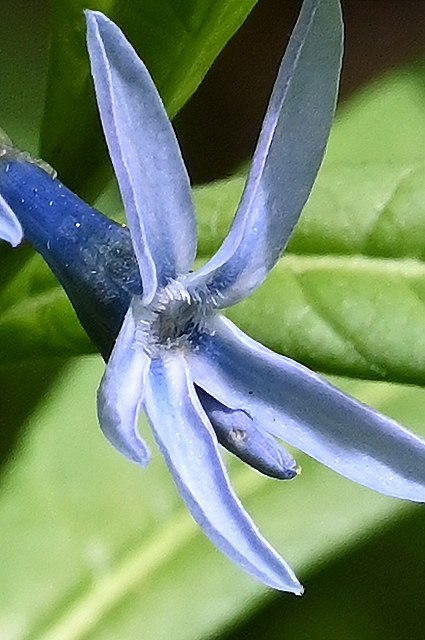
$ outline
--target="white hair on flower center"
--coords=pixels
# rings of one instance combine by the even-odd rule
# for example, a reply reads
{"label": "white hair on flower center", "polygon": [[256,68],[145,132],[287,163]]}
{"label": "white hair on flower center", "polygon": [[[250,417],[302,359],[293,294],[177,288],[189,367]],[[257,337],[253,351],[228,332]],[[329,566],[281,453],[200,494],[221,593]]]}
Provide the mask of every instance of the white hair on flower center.
{"label": "white hair on flower center", "polygon": [[136,341],[141,344],[149,356],[153,357],[165,349],[184,349],[193,347],[193,338],[200,332],[208,331],[207,319],[214,311],[214,306],[205,292],[187,288],[182,281],[173,280],[164,288],[159,291],[148,306],[144,306],[141,297],[134,297],[133,302],[133,310],[136,322]]}

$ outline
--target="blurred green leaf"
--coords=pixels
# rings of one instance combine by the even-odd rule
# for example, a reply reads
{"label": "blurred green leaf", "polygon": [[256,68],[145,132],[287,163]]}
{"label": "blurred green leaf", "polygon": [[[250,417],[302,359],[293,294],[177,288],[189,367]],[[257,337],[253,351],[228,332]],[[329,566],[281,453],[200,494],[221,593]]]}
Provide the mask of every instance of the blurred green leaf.
{"label": "blurred green leaf", "polygon": [[425,265],[407,260],[375,260],[359,257],[288,256],[281,261],[261,290],[227,313],[237,324],[261,342],[318,370],[361,378],[389,380],[423,385],[425,381],[425,351],[422,347],[425,324]]}
{"label": "blurred green leaf", "polygon": [[55,168],[66,185],[86,199],[91,200],[100,193],[110,175],[110,166],[97,115],[85,44],[85,28],[82,10],[87,8],[101,10],[120,25],[151,72],[169,113],[172,118],[191,96],[226,43],[241,25],[255,4],[256,0],[181,0],[174,2],[167,0],[83,0],[50,0],[52,32],[47,92],[41,139],[41,156]]}
{"label": "blurred green leaf", "polygon": [[29,2],[25,0],[14,0],[13,6],[6,2],[0,2],[0,90],[1,94],[0,109],[0,127],[6,131],[10,138],[24,149],[36,154],[38,145],[39,125],[41,119],[45,85],[45,68],[47,61],[47,3],[43,1]]}
{"label": "blurred green leaf", "polygon": [[425,144],[425,64],[423,61],[412,66],[394,70],[373,82],[355,94],[339,108],[334,129],[330,139],[327,155],[328,159],[335,163],[351,161],[355,163],[362,162],[369,163],[382,162],[411,163],[416,160],[423,161]]}
{"label": "blurred green leaf", "polygon": [[[4,479],[0,496],[0,546],[2,550],[2,583],[9,585],[0,598],[0,636],[12,640],[114,640],[118,638],[151,640],[199,640],[210,636],[250,611],[271,594],[225,559],[202,535],[181,504],[166,468],[143,422],[140,429],[149,438],[153,454],[152,464],[143,471],[120,457],[100,435],[95,414],[95,392],[103,367],[97,359],[76,362],[33,417],[21,451]],[[315,568],[351,547],[357,540],[415,508],[357,486],[297,453],[303,472],[294,482],[277,482],[261,476],[232,458],[232,471],[237,491],[265,534],[302,575],[311,576]],[[366,401],[385,410],[417,429],[425,410],[425,395],[417,389],[402,390],[392,385],[357,383],[346,387]],[[352,566],[349,573],[355,575],[359,568]]]}
{"label": "blurred green leaf", "polygon": [[[29,2],[25,0],[14,0],[13,4],[0,2],[0,39],[1,45],[0,68],[0,124],[20,146],[33,153],[37,152],[38,132],[44,94],[44,70],[47,59],[47,10],[43,2]],[[39,399],[45,396],[64,365],[64,357],[40,361],[31,360],[30,364],[15,364],[8,358],[6,365],[0,366],[0,404],[1,426],[0,453],[0,474],[4,473],[20,442],[28,419]],[[4,290],[34,252],[25,244],[14,250],[5,243],[0,243],[0,291]],[[0,341],[0,361],[5,353],[8,338],[1,332]],[[0,629],[0,635],[7,639]]]}
{"label": "blurred green leaf", "polygon": [[264,602],[262,606],[235,623],[230,631],[214,636],[215,640],[304,640],[312,638],[319,640],[393,640],[421,638],[423,634],[423,594],[424,582],[423,541],[425,533],[425,514],[422,509],[418,508],[408,512],[394,523],[387,523],[368,538],[360,539],[353,549],[346,549],[321,567],[314,567],[307,577],[308,590],[305,597],[295,601],[286,599],[276,594]]}
{"label": "blurred green leaf", "polygon": [[[21,256],[27,259],[18,263],[19,268],[8,270],[8,277],[0,288],[0,368],[7,368],[11,365],[19,365],[56,357],[64,359],[70,356],[94,351],[94,347],[82,329],[72,308],[62,289],[40,256],[32,254]],[[12,260],[11,267],[16,266]]]}
{"label": "blurred green leaf", "polygon": [[0,367],[0,379],[1,399],[0,403],[1,417],[0,463],[0,472],[3,473],[5,466],[11,459],[23,433],[26,423],[40,399],[46,395],[54,381],[64,366],[63,358],[47,361],[35,361],[31,362],[30,376],[27,364],[4,366]]}
{"label": "blurred green leaf", "polygon": [[[383,163],[366,163],[334,164],[328,162],[322,170],[289,244],[288,252],[303,255],[326,255],[351,256],[359,254],[372,257],[425,259],[425,166],[422,162],[406,165]],[[199,240],[198,252],[200,256],[208,257],[218,249],[232,221],[244,184],[244,176],[195,189],[195,202],[198,208]]]}

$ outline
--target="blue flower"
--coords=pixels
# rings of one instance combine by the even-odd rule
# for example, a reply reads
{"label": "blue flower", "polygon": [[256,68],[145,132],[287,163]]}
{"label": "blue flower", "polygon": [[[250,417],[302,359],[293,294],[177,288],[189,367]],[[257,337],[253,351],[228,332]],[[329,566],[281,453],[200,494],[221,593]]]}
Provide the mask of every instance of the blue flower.
{"label": "blue flower", "polygon": [[[195,520],[217,547],[248,572],[270,587],[300,594],[303,590],[292,570],[260,534],[232,490],[218,450],[217,441],[264,473],[280,478],[293,478],[297,472],[293,459],[275,439],[282,439],[348,478],[386,494],[416,501],[425,501],[425,443],[394,422],[341,393],[304,366],[264,348],[239,330],[219,312],[243,299],[261,284],[283,251],[307,199],[321,163],[335,107],[342,50],[342,24],[338,0],[306,0],[278,74],[243,195],[230,232],[216,255],[198,271],[191,272],[196,252],[196,229],[189,182],[173,130],[148,72],[118,28],[100,13],[87,11],[88,45],[100,114],[127,215],[132,245],[128,241],[128,233],[85,205],[57,181],[4,143],[0,179],[0,236],[16,246],[25,235],[44,256],[63,283],[83,323],[108,358],[111,339],[127,310],[98,392],[98,416],[103,433],[120,452],[137,464],[147,465],[150,454],[137,429],[139,413],[144,411],[178,488]],[[96,259],[95,278],[88,274],[91,260]]]}

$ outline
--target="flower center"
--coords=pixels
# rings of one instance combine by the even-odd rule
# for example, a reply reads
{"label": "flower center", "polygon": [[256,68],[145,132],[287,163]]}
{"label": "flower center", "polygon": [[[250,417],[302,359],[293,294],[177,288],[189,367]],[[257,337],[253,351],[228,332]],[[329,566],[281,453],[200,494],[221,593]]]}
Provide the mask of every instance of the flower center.
{"label": "flower center", "polygon": [[136,331],[136,338],[151,357],[165,349],[186,348],[191,345],[196,334],[200,331],[206,331],[205,321],[212,310],[203,297],[197,293],[189,291],[180,281],[173,281],[166,287],[159,291],[148,307],[143,306],[141,298],[134,298],[133,305],[137,324]]}

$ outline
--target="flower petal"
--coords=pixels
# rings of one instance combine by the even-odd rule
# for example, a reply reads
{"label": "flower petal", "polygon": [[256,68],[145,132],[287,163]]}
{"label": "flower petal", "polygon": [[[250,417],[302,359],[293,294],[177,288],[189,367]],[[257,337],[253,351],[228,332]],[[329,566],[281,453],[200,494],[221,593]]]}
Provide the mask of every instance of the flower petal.
{"label": "flower petal", "polygon": [[188,176],[181,155],[176,138],[158,93],[146,68],[118,27],[99,12],[87,11],[87,39],[97,99],[105,135],[121,192],[143,281],[144,300],[147,305],[152,299],[158,286],[165,286],[168,280],[188,271],[191,267],[196,253],[196,226]]}
{"label": "flower petal", "polygon": [[137,343],[136,326],[132,306],[130,306],[103,376],[98,392],[97,406],[99,423],[102,431],[111,444],[121,453],[130,460],[142,466],[146,466],[149,461],[150,455],[147,446],[138,434],[138,418],[143,395],[144,381],[149,365],[149,358],[145,353],[141,345]]}
{"label": "flower petal", "polygon": [[248,295],[261,284],[280,256],[286,245],[312,188],[323,157],[335,108],[342,53],[343,28],[339,0],[305,0],[280,68],[265,118],[242,199],[229,234],[217,254],[191,279],[194,283],[206,285],[215,298],[218,307],[231,306]]}
{"label": "flower petal", "polygon": [[180,492],[195,520],[215,545],[233,561],[257,578],[271,587],[300,594],[303,590],[291,569],[263,538],[245,511],[231,488],[226,471],[218,454],[216,438],[200,403],[190,379],[185,359],[169,352],[167,356],[153,360],[146,381],[144,406],[156,438]]}
{"label": "flower petal", "polygon": [[425,501],[425,442],[393,421],[345,395],[308,369],[286,357],[277,355],[249,338],[226,319],[218,317],[214,321],[215,335],[203,334],[190,357],[190,365],[195,383],[222,402],[234,408],[242,407],[262,424],[264,429],[350,479],[388,495],[418,501]]}
{"label": "flower petal", "polygon": [[277,442],[275,438],[260,429],[253,418],[243,410],[234,410],[227,407],[208,394],[201,387],[196,387],[196,392],[203,408],[214,430],[220,444],[243,461],[264,474],[274,478],[283,480],[292,479],[297,476],[297,465],[292,456]]}
{"label": "flower petal", "polygon": [[4,240],[15,247],[23,240],[23,231],[18,219],[4,198],[0,194],[0,240]]}
{"label": "flower petal", "polygon": [[[23,229],[17,217],[5,199],[0,194],[0,240],[4,240],[15,247],[23,240]],[[10,140],[3,130],[0,129],[0,156],[1,164],[0,164],[2,172],[8,172],[9,168],[7,157],[12,144]]]}

